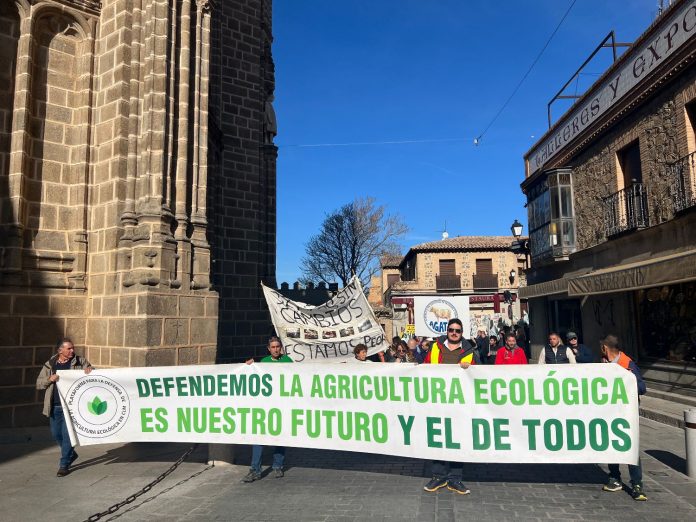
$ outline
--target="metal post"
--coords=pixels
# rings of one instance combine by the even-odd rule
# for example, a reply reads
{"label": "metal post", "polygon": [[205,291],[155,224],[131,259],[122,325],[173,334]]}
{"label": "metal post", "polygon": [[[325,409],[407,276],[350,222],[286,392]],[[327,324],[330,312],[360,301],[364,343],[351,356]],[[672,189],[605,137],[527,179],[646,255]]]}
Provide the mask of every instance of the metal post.
{"label": "metal post", "polygon": [[696,479],[696,408],[692,408],[684,411],[685,428],[686,459],[687,475],[692,478]]}

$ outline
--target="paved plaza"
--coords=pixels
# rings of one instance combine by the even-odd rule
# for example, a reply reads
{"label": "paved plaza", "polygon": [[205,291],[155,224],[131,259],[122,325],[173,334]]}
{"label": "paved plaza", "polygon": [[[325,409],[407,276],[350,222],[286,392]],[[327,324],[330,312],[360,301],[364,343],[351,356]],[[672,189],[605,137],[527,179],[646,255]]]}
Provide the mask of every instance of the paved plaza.
{"label": "paved plaza", "polygon": [[[216,520],[337,521],[411,520],[434,521],[459,520],[629,520],[696,520],[696,482],[685,477],[684,440],[683,430],[641,418],[641,442],[645,489],[650,501],[643,503],[633,501],[627,492],[603,493],[604,467],[592,465],[522,465],[478,464],[465,466],[465,482],[473,493],[462,497],[444,489],[432,494],[421,491],[429,471],[427,461],[387,456],[288,448],[285,478],[277,479],[271,474],[252,484],[239,483],[247,470],[250,447],[238,447],[234,466],[208,467],[206,445],[201,445],[178,469],[133,502],[101,520],[135,521]],[[162,473],[189,447],[182,444],[137,444],[79,447],[80,458],[69,476],[61,479],[55,477],[59,452],[45,429],[30,432],[12,431],[0,433],[0,478],[3,494],[0,498],[0,519],[4,521],[82,521],[131,495]],[[264,463],[270,465],[270,450],[266,453]]]}

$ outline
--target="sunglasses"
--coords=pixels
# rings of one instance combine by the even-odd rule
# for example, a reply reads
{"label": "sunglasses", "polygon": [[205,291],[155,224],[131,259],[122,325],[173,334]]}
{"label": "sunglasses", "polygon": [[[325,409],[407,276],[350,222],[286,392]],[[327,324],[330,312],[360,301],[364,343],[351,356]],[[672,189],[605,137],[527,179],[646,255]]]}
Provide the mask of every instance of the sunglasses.
{"label": "sunglasses", "polygon": [[462,329],[448,328],[448,332],[453,333],[461,333],[462,331]]}

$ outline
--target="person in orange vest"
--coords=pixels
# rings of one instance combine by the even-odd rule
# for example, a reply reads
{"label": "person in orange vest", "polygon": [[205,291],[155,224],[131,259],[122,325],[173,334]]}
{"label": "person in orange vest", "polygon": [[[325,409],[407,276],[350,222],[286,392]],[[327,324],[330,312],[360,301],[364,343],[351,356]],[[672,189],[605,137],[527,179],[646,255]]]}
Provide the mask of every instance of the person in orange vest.
{"label": "person in orange vest", "polygon": [[[475,349],[468,341],[463,338],[463,325],[461,320],[457,318],[448,320],[447,335],[433,341],[430,349],[426,355],[423,364],[458,364],[465,369],[474,364],[481,364]],[[463,462],[432,461],[432,478],[424,487],[424,491],[434,492],[444,487],[461,495],[469,494],[470,490],[463,484]]]}
{"label": "person in orange vest", "polygon": [[[637,381],[638,395],[642,395],[646,393],[646,385],[642,377],[640,370],[634,361],[622,351],[619,346],[619,341],[617,337],[613,335],[609,335],[600,341],[601,349],[602,362],[618,364],[625,369],[632,372],[635,376]],[[628,468],[632,486],[631,495],[635,501],[646,501],[648,497],[644,494],[642,480],[642,466],[639,458],[637,465],[628,465]],[[609,464],[609,478],[607,483],[603,486],[603,490],[609,492],[615,492],[623,489],[623,485],[618,464]]]}

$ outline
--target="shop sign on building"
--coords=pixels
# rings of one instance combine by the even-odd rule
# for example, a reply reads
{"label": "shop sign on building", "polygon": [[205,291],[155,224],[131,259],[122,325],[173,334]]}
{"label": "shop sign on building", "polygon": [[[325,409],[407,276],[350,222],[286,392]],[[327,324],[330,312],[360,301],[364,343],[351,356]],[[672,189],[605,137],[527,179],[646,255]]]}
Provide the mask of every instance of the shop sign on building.
{"label": "shop sign on building", "polygon": [[684,4],[661,23],[661,31],[654,33],[654,37],[628,52],[629,54],[621,58],[622,65],[605,78],[581,103],[554,126],[553,131],[527,154],[528,177],[542,169],[545,164],[569,143],[596,121],[618,101],[647,77],[671,55],[696,34],[696,0]]}
{"label": "shop sign on building", "polygon": [[[463,325],[470,325],[469,312],[469,296],[415,296],[414,300],[415,334],[419,336],[435,337],[447,334],[447,325],[450,319],[457,318],[461,320]],[[469,332],[465,331],[464,336]]]}

